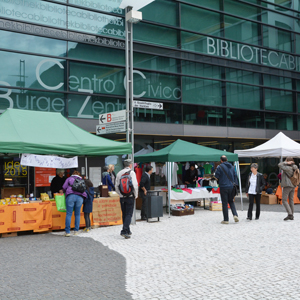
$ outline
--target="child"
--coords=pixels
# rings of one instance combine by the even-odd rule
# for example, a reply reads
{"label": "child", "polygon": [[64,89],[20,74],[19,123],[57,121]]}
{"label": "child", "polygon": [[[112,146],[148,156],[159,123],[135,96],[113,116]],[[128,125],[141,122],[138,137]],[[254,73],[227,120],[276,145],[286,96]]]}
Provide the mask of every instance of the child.
{"label": "child", "polygon": [[86,224],[86,229],[85,227],[84,232],[89,232],[91,229],[90,213],[92,212],[93,208],[94,190],[94,189],[93,185],[91,181],[87,179],[85,179],[85,183],[87,188],[85,192],[86,192],[87,196],[85,200],[84,199],[83,208],[84,216]]}

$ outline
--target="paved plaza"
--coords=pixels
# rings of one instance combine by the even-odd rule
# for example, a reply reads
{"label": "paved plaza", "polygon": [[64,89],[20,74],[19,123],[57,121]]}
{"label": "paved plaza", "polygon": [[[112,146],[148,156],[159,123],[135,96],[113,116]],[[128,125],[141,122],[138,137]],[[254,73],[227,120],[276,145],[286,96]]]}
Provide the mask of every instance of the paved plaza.
{"label": "paved plaza", "polygon": [[280,205],[264,205],[260,220],[246,221],[246,210],[239,211],[240,223],[234,223],[231,216],[229,225],[221,225],[222,212],[218,211],[213,212],[197,208],[195,215],[169,218],[166,214],[159,222],[139,222],[131,228],[133,234],[131,239],[126,240],[120,236],[121,225],[94,229],[89,233],[82,233],[78,236],[67,238],[62,236],[62,232],[12,238],[0,239],[1,254],[0,299],[158,299],[300,299],[299,283],[300,273],[300,253],[299,249],[300,233],[300,214],[296,213],[294,221],[282,221],[286,214]]}

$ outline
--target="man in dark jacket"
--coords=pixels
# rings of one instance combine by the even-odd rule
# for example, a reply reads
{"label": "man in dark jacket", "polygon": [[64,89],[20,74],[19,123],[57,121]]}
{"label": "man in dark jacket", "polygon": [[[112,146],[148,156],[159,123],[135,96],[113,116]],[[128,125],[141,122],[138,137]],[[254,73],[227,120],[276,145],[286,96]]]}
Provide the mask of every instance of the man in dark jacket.
{"label": "man in dark jacket", "polygon": [[195,164],[191,162],[190,167],[187,171],[185,175],[185,183],[186,183],[188,187],[196,187],[197,177],[198,179],[198,172],[196,168],[195,170]]}
{"label": "man in dark jacket", "polygon": [[150,189],[150,177],[153,171],[153,167],[151,166],[147,166],[145,167],[145,171],[143,174],[141,178],[139,189],[139,195],[142,199],[141,219],[142,220],[147,220],[147,197],[147,193]]}
{"label": "man in dark jacket", "polygon": [[64,170],[62,169],[57,169],[56,173],[58,174],[52,179],[50,188],[51,190],[52,196],[54,199],[54,193],[63,193],[63,187],[62,189],[64,182],[65,184],[66,178],[65,176],[64,178]]}
{"label": "man in dark jacket", "polygon": [[227,158],[224,154],[221,158],[221,164],[217,168],[216,173],[215,171],[215,176],[218,180],[219,184],[222,203],[222,208],[224,220],[220,223],[225,224],[229,224],[228,207],[228,203],[229,203],[235,222],[239,222],[238,216],[233,199],[234,198],[233,193],[233,183],[238,184],[236,171],[232,165],[227,160]]}

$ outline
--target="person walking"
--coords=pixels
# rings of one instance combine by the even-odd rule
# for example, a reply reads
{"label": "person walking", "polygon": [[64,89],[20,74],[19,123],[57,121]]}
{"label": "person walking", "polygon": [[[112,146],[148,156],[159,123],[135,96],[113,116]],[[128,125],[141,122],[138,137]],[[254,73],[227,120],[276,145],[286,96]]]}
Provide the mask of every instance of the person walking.
{"label": "person walking", "polygon": [[[132,170],[133,162],[128,159],[124,161],[124,167],[117,175],[116,180],[116,184],[115,188],[120,197],[120,202],[121,206],[123,223],[123,227],[120,234],[126,239],[129,239],[131,236],[130,226],[131,220],[133,214],[134,206],[134,202],[138,195],[138,184],[135,172]],[[120,188],[121,179],[126,181],[124,176],[127,176],[126,173],[130,176],[130,180],[132,185],[132,192],[127,195],[122,194],[123,184]]]}
{"label": "person walking", "polygon": [[263,174],[259,173],[258,170],[258,164],[254,163],[252,164],[251,165],[251,171],[248,176],[246,188],[246,194],[249,199],[249,206],[248,211],[247,220],[252,220],[252,215],[254,200],[255,198],[256,204],[256,216],[255,220],[258,220],[260,216],[260,206],[261,194],[263,190],[265,187],[265,180]]}
{"label": "person walking", "polygon": [[148,203],[147,199],[147,194],[150,189],[150,177],[153,171],[153,167],[149,165],[145,167],[145,171],[142,176],[141,179],[139,189],[139,195],[142,199],[141,219],[142,220],[147,220],[147,205]]}
{"label": "person walking", "polygon": [[66,210],[65,231],[66,232],[65,236],[68,237],[70,236],[70,231],[71,219],[74,209],[75,215],[75,222],[74,235],[77,235],[79,230],[80,220],[80,212],[83,201],[87,196],[86,192],[81,192],[75,191],[72,187],[74,183],[76,178],[80,180],[82,180],[82,176],[81,178],[79,171],[74,171],[72,175],[68,178],[66,180],[63,186],[63,190],[65,191],[66,197]]}
{"label": "person walking", "polygon": [[108,186],[108,190],[111,191],[115,190],[115,186],[112,181],[110,176],[109,169],[106,165],[103,169],[102,179],[102,183],[103,185],[107,185]]}
{"label": "person walking", "polygon": [[86,228],[82,231],[86,232],[88,232],[91,230],[91,226],[90,213],[92,213],[93,207],[94,193],[94,189],[93,184],[90,180],[86,179],[85,181],[86,189],[85,191],[87,195],[83,203],[83,210],[86,226]]}
{"label": "person walking", "polygon": [[[285,221],[290,220],[294,220],[294,194],[295,188],[296,186],[292,183],[290,178],[293,176],[295,170],[299,169],[298,168],[294,162],[293,158],[291,157],[287,157],[285,161],[278,164],[278,167],[283,171],[282,174],[281,186],[283,190],[282,195],[282,202],[288,214],[288,216],[283,220]],[[289,204],[287,200],[287,199],[289,198]]]}
{"label": "person walking", "polygon": [[223,219],[222,224],[229,224],[228,207],[229,203],[233,216],[235,222],[239,222],[238,216],[233,199],[234,197],[233,192],[234,190],[233,183],[237,184],[238,183],[237,179],[237,175],[235,170],[233,166],[227,160],[227,156],[223,155],[220,160],[221,164],[216,168],[215,176],[218,180],[219,184],[222,203]]}

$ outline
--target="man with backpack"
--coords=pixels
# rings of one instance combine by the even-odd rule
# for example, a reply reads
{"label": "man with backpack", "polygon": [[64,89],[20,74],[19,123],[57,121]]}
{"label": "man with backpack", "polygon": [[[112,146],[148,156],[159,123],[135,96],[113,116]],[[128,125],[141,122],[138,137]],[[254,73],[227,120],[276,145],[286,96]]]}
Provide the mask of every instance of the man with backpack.
{"label": "man with backpack", "polygon": [[[285,161],[278,164],[278,167],[283,171],[282,173],[281,186],[283,190],[282,195],[282,203],[287,211],[288,215],[284,220],[285,221],[290,220],[294,220],[294,194],[295,188],[299,183],[299,170],[294,161],[292,157],[287,157]],[[289,204],[287,201],[288,197],[289,199]]]}
{"label": "man with backpack", "polygon": [[124,169],[117,173],[115,188],[120,197],[120,201],[122,213],[123,223],[123,227],[121,231],[121,236],[128,240],[131,236],[130,226],[131,220],[133,214],[134,206],[134,202],[138,195],[138,184],[135,173],[132,169],[133,164],[131,160],[127,159],[124,162]]}

